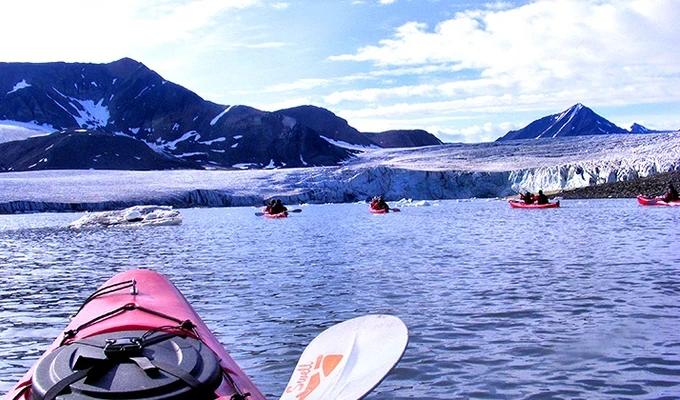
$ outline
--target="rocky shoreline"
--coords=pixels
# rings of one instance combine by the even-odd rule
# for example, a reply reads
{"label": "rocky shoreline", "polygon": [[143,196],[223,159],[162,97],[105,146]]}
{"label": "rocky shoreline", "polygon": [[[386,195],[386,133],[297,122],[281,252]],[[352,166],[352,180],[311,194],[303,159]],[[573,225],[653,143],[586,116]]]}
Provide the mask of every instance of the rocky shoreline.
{"label": "rocky shoreline", "polygon": [[638,195],[642,194],[651,197],[655,197],[663,194],[666,190],[668,184],[672,183],[676,188],[680,188],[680,171],[672,171],[670,172],[657,174],[647,177],[630,180],[585,187],[562,192],[555,194],[565,199],[615,198],[634,198]]}

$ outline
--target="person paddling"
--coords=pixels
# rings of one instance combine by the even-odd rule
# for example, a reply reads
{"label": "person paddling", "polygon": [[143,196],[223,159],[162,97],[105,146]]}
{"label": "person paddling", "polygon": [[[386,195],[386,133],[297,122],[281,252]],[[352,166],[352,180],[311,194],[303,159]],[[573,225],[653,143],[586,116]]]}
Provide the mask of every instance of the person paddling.
{"label": "person paddling", "polygon": [[276,203],[276,201],[277,200],[273,199],[268,203],[267,204],[265,210],[264,209],[265,213],[271,214],[273,213],[272,210],[274,207]]}
{"label": "person paddling", "polygon": [[532,193],[528,191],[524,194],[521,194],[520,192],[520,199],[524,201],[527,204],[533,204],[534,202],[534,197]]}
{"label": "person paddling", "polygon": [[389,206],[381,196],[376,196],[373,200],[370,207],[376,210],[385,210],[389,211],[390,207]]}
{"label": "person paddling", "polygon": [[672,183],[669,183],[667,187],[667,191],[665,193],[662,198],[665,202],[677,201],[680,200],[680,197],[677,190],[675,188]]}
{"label": "person paddling", "polygon": [[277,199],[272,206],[269,212],[271,214],[279,214],[284,212],[288,210],[287,209],[282,203],[280,199]]}
{"label": "person paddling", "polygon": [[541,205],[542,204],[549,204],[549,200],[547,196],[544,194],[542,190],[539,190],[536,200],[537,204]]}

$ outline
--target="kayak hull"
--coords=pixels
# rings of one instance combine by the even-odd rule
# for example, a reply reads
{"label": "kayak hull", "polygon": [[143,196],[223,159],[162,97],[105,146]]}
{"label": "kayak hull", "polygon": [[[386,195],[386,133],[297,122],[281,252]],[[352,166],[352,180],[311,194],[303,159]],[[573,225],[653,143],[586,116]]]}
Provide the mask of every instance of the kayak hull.
{"label": "kayak hull", "polygon": [[640,205],[647,206],[680,206],[680,201],[673,201],[667,202],[660,198],[649,198],[641,195],[637,196],[637,200]]}
{"label": "kayak hull", "polygon": [[287,212],[284,212],[275,214],[264,213],[264,217],[266,218],[275,219],[282,218],[286,218],[288,217],[288,213]]}
{"label": "kayak hull", "polygon": [[523,201],[512,199],[508,201],[512,208],[519,208],[534,209],[559,208],[559,201],[553,202],[554,203],[540,204],[533,203],[531,204],[527,204]]}
{"label": "kayak hull", "polygon": [[284,211],[280,213],[275,213],[273,214],[266,211],[266,208],[263,208],[263,216],[266,218],[273,219],[284,218],[288,217],[288,212],[286,211]]}
{"label": "kayak hull", "polygon": [[[100,287],[101,295],[89,298],[63,332],[7,395],[5,399],[23,399],[28,400],[33,398],[31,382],[39,362],[64,346],[103,335],[120,336],[121,332],[144,331],[172,329],[177,332],[182,321],[190,321],[194,330],[179,331],[193,339],[197,339],[211,350],[217,358],[222,377],[218,387],[214,391],[214,398],[228,398],[235,394],[248,392],[252,395],[248,399],[266,399],[215,337],[181,293],[166,277],[149,270],[132,270],[116,275]],[[101,289],[117,286],[121,288],[107,292]]]}

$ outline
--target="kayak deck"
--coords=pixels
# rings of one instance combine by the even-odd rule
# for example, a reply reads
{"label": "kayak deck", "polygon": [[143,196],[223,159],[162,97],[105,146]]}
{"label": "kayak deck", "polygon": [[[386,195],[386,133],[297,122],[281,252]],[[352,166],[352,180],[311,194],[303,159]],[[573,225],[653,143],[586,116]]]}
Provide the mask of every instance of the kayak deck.
{"label": "kayak deck", "polygon": [[[123,332],[141,331],[180,332],[182,336],[198,339],[213,352],[218,361],[222,377],[218,387],[214,391],[214,397],[237,395],[248,392],[251,400],[265,398],[210,331],[195,311],[175,286],[164,276],[149,270],[131,270],[114,276],[89,297],[62,333],[41,357],[41,360],[66,345],[72,344],[94,336],[109,334],[115,336]],[[5,399],[33,399],[32,381],[39,359],[7,395]]]}

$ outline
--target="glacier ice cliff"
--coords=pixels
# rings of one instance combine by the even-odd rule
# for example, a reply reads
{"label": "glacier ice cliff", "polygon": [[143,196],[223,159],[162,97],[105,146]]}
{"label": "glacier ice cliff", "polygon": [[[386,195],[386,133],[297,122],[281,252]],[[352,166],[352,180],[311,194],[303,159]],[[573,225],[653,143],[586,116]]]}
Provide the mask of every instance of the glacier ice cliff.
{"label": "glacier ice cliff", "polygon": [[259,206],[272,197],[281,198],[284,203],[332,203],[362,201],[379,193],[389,200],[406,198],[423,200],[506,197],[523,190],[554,192],[612,182],[623,181],[674,170],[680,170],[680,132],[660,134],[599,136],[528,140],[473,144],[451,144],[421,148],[369,150],[340,166],[273,170],[215,170],[121,171],[99,170],[52,170],[29,172],[8,172],[0,174],[0,213],[66,211],[99,211],[124,208],[136,205],[166,205],[178,208],[200,207]]}

